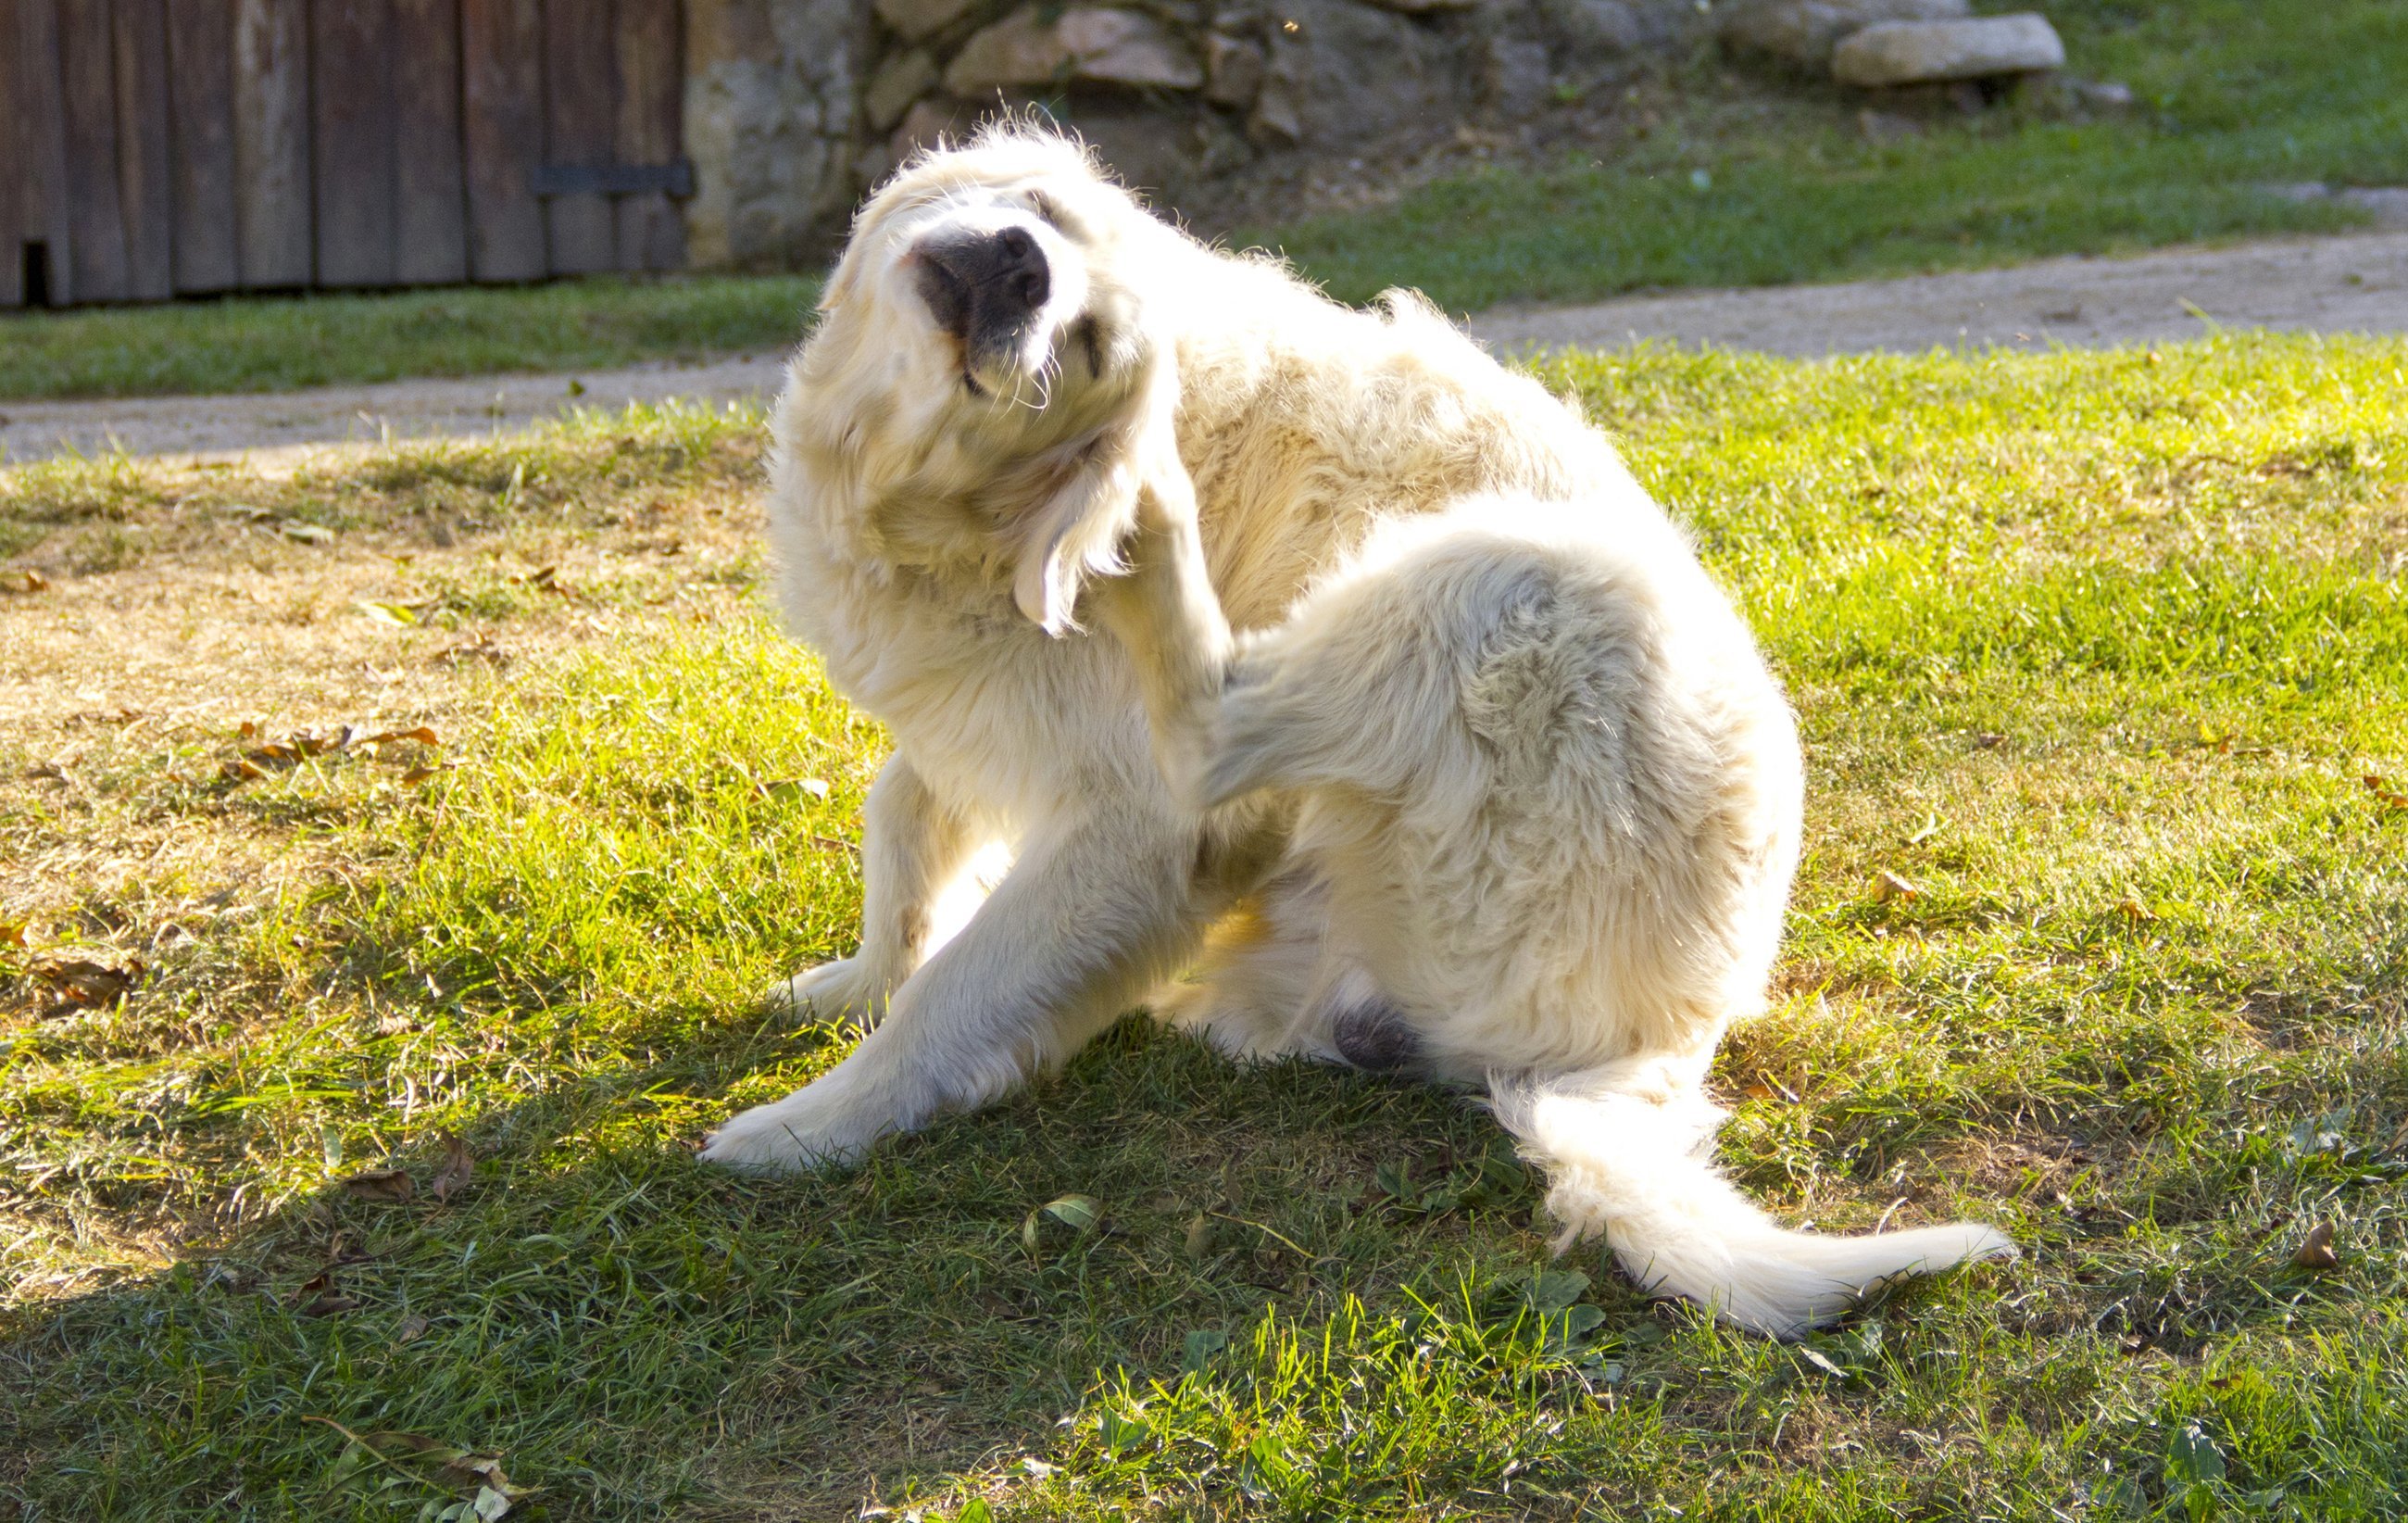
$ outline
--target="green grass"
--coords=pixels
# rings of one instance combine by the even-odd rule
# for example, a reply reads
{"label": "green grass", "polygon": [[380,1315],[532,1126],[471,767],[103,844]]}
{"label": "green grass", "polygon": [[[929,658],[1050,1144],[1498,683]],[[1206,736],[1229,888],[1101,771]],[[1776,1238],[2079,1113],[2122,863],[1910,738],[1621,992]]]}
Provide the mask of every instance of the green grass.
{"label": "green grass", "polygon": [[2129,118],[2074,122],[2039,98],[1974,120],[1934,119],[1923,136],[1882,147],[1865,141],[1853,115],[1856,100],[1826,86],[1799,86],[1785,104],[1768,102],[1716,65],[1701,65],[1674,88],[1664,124],[1607,163],[1578,155],[1550,172],[1501,168],[1436,184],[1388,208],[1256,232],[1345,299],[1361,300],[1392,284],[1419,287],[1451,310],[1475,309],[1497,302],[1588,300],[1640,286],[1743,285],[1845,279],[2348,224],[2346,208],[2281,200],[2264,187],[2286,182],[2408,184],[2408,10],[2384,0],[2072,0],[2046,8],[2069,46],[2071,73],[2128,82],[2141,102]]}
{"label": "green grass", "polygon": [[642,360],[695,361],[740,352],[781,352],[796,342],[819,286],[816,277],[691,277],[641,281],[597,278],[535,287],[433,289],[387,294],[240,297],[146,307],[0,315],[0,399],[279,391],[330,384],[622,366]]}
{"label": "green grass", "polygon": [[[1577,301],[1641,287],[1813,281],[2001,263],[2048,253],[2124,251],[2168,243],[2356,226],[2363,213],[2267,194],[2266,185],[2307,181],[2366,185],[2408,184],[2408,11],[2393,0],[2067,0],[2047,8],[2068,42],[2071,73],[2128,82],[2141,99],[2129,116],[2077,122],[2036,97],[1976,120],[1933,119],[1923,137],[1885,147],[1866,143],[1855,122],[1860,99],[1816,83],[1775,82],[1701,57],[1635,91],[1622,116],[1656,122],[1600,162],[1577,154],[1552,167],[1499,167],[1416,190],[1392,208],[1242,231],[1234,240],[1277,247],[1338,296],[1360,301],[1391,285],[1414,285],[1458,312],[1502,302]],[[0,399],[267,390],[346,381],[579,367],[787,347],[816,288],[806,279],[710,278],[634,284],[600,280],[538,288],[256,300],[0,318]]]}
{"label": "green grass", "polygon": [[[1303,1065],[1243,1072],[1132,1019],[1031,1094],[886,1145],[854,1172],[767,1184],[700,1169],[685,1146],[714,1120],[822,1071],[847,1039],[764,1024],[749,999],[775,973],[850,948],[858,904],[851,826],[884,741],[757,617],[592,646],[495,678],[486,722],[451,740],[462,767],[416,794],[301,768],[229,794],[164,782],[134,740],[86,786],[173,808],[279,811],[353,863],[323,886],[159,951],[152,982],[124,1009],[11,1024],[0,1037],[0,1262],[20,1290],[0,1321],[0,1509],[22,1518],[407,1518],[462,1495],[395,1435],[495,1454],[544,1518],[853,1517],[867,1501],[931,1518],[2387,1518],[2408,1509],[2408,343],[2233,337],[2145,352],[1785,362],[1647,348],[1550,362],[1611,426],[1756,621],[1800,710],[1811,765],[1810,837],[1772,1013],[1733,1035],[1714,1078],[1736,1110],[1722,1157],[1778,1209],[1837,1229],[1970,1214],[2008,1227],[2029,1257],[1903,1291],[1843,1329],[1784,1348],[1645,1302],[1588,1253],[1548,1261],[1532,1182],[1478,1112],[1432,1090]],[[372,1199],[336,1181],[382,1164],[413,1171],[414,1200]],[[474,1181],[435,1201],[446,1129],[475,1156]],[[711,456],[647,447],[635,454],[671,491]],[[2291,1262],[2316,1222],[2336,1228],[2332,1271]],[[0,830],[27,828],[50,794],[0,803]],[[460,490],[495,493],[506,440]]]}

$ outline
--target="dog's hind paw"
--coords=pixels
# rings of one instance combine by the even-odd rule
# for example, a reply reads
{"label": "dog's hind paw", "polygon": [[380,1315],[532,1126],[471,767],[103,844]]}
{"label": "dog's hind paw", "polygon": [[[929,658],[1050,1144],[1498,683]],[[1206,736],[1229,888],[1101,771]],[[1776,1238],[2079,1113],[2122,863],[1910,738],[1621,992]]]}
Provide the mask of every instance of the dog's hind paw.
{"label": "dog's hind paw", "polygon": [[865,1029],[874,1027],[885,1012],[893,981],[856,955],[818,965],[771,985],[763,995],[763,1012],[781,1021],[819,1020],[842,1023]]}

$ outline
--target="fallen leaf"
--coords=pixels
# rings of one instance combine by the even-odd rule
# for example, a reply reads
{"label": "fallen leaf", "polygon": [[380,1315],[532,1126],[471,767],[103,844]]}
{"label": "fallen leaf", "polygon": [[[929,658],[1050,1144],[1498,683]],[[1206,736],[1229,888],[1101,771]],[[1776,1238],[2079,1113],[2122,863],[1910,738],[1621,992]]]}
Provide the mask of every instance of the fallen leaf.
{"label": "fallen leaf", "polygon": [[2330,1222],[2319,1222],[2313,1227],[2292,1257],[2292,1263],[2299,1268],[2320,1272],[2338,1268],[2340,1263],[2338,1253],[2333,1246],[2334,1228]]}
{"label": "fallen leaf", "polygon": [[442,743],[432,726],[422,726],[407,730],[386,730],[366,738],[360,744],[379,745],[397,741],[407,740],[428,746],[439,747]]}
{"label": "fallen leaf", "polygon": [[442,1203],[474,1181],[474,1162],[466,1143],[456,1133],[446,1131],[441,1134],[445,1148],[445,1157],[432,1181],[430,1192],[437,1202]]}
{"label": "fallen leaf", "polygon": [[361,1304],[358,1298],[345,1294],[335,1288],[330,1272],[322,1272],[302,1285],[293,1295],[293,1303],[300,1315],[312,1317],[338,1315],[357,1308]]}
{"label": "fallen leaf", "polygon": [[66,958],[35,965],[31,971],[52,988],[65,1004],[89,1008],[101,1008],[116,1004],[138,983],[145,967],[139,959],[132,959],[124,969],[113,968],[85,959]]}
{"label": "fallen leaf", "polygon": [[401,781],[406,784],[415,784],[423,783],[437,775],[446,769],[446,763],[431,766],[414,766],[404,772]]}
{"label": "fallen leaf", "polygon": [[49,589],[50,582],[43,574],[27,567],[14,573],[17,582],[7,590],[27,594],[38,593]]}
{"label": "fallen leaf", "polygon": [[2117,901],[2115,909],[2128,919],[2138,922],[2154,922],[2159,918],[2156,912],[2135,898],[2127,898]]}
{"label": "fallen leaf", "polygon": [[294,521],[288,521],[277,524],[277,532],[286,539],[313,545],[321,546],[334,542],[336,532],[322,525]]}
{"label": "fallen leaf", "polygon": [[417,1314],[409,1314],[395,1328],[395,1343],[404,1344],[413,1342],[426,1333],[430,1326],[428,1319]]}
{"label": "fallen leaf", "polygon": [[419,622],[416,613],[406,605],[371,600],[360,600],[354,605],[360,611],[377,621],[399,626],[413,626]]}
{"label": "fallen leaf", "polygon": [[22,949],[29,945],[28,935],[30,928],[28,925],[14,923],[0,923],[0,943]]}
{"label": "fallen leaf", "polygon": [[395,1168],[367,1171],[349,1176],[338,1182],[346,1192],[357,1199],[396,1202],[408,1201],[415,1198],[416,1185],[407,1170]]}
{"label": "fallen leaf", "polygon": [[2377,774],[2366,774],[2361,779],[2364,787],[2385,804],[2397,809],[2408,809],[2408,794],[2394,788],[2386,778]]}
{"label": "fallen leaf", "polygon": [[262,726],[255,722],[248,720],[241,722],[238,733],[239,738],[245,740],[255,739],[262,734]]}
{"label": "fallen leaf", "polygon": [[824,781],[814,777],[774,781],[758,786],[763,797],[792,802],[805,797],[819,800],[827,799],[831,786]]}
{"label": "fallen leaf", "polygon": [[238,782],[256,780],[267,776],[266,771],[254,762],[245,759],[234,759],[226,762],[222,767],[223,775],[231,780]]}
{"label": "fallen leaf", "polygon": [[1101,1218],[1101,1207],[1094,1198],[1078,1194],[1061,1196],[1030,1212],[1025,1219],[1022,1231],[1024,1245],[1033,1253],[1039,1246],[1041,1221],[1049,1216],[1081,1233],[1094,1228]]}
{"label": "fallen leaf", "polygon": [[1921,889],[1899,874],[1886,869],[1876,872],[1873,886],[1873,897],[1879,901],[1910,900],[1920,897]]}

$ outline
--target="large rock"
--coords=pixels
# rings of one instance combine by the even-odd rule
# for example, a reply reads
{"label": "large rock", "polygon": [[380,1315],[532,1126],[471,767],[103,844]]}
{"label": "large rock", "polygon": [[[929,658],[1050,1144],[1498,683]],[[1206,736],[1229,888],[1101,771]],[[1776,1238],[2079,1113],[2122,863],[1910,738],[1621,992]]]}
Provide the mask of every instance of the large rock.
{"label": "large rock", "polygon": [[1829,67],[1834,50],[1840,40],[1870,26],[1885,22],[1957,20],[1971,16],[1969,0],[1751,0],[1727,11],[1717,28],[1722,41],[1734,50],[1772,55],[1819,74]]}
{"label": "large rock", "polygon": [[872,129],[883,133],[897,123],[908,110],[939,81],[940,70],[926,49],[915,49],[889,55],[873,74],[864,93],[864,109]]}
{"label": "large rock", "polygon": [[1283,0],[1269,34],[1269,64],[1249,128],[1263,141],[1306,141],[1324,148],[1363,142],[1455,117],[1482,83],[1479,50],[1440,28],[1354,0]]}
{"label": "large rock", "polygon": [[683,141],[695,167],[696,192],[683,206],[691,263],[699,267],[794,266],[815,258],[841,227],[853,198],[854,126],[870,43],[868,12],[853,0],[687,0]]}
{"label": "large rock", "polygon": [[943,75],[946,87],[957,95],[975,99],[1012,88],[1082,81],[1190,91],[1205,83],[1204,69],[1193,50],[1154,18],[1137,12],[1096,7],[1072,7],[1050,20],[1032,4],[971,36]]}
{"label": "large rock", "polygon": [[879,19],[907,40],[917,42],[946,30],[970,13],[981,0],[875,0],[874,9]]}
{"label": "large rock", "polygon": [[1627,0],[1539,0],[1538,9],[1549,25],[1564,39],[1574,61],[1599,55],[1617,55],[1637,50],[1649,41],[1648,27],[1638,10]]}
{"label": "large rock", "polygon": [[1262,88],[1267,62],[1264,50],[1257,42],[1216,31],[1206,35],[1205,49],[1208,76],[1205,97],[1216,105],[1243,108],[1252,105]]}
{"label": "large rock", "polygon": [[1891,22],[1870,26],[1842,39],[1832,51],[1832,76],[1843,85],[1883,87],[1965,80],[2056,69],[2067,61],[2062,41],[2043,16],[2030,12],[1959,21]]}

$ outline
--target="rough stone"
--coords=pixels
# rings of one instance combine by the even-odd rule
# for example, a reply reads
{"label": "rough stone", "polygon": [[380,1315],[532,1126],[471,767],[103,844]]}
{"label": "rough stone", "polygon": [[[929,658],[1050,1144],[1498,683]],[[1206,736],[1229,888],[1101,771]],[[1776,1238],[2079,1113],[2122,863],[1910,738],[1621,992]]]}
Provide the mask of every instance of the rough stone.
{"label": "rough stone", "polygon": [[1637,9],[1626,0],[1541,0],[1541,12],[1575,55],[1619,54],[1634,51],[1645,45],[1648,36],[1646,25]]}
{"label": "rough stone", "polygon": [[971,36],[945,70],[944,82],[954,94],[976,98],[1010,88],[1067,82],[1072,80],[1178,90],[1198,89],[1204,82],[1204,70],[1192,50],[1154,18],[1135,12],[1096,7],[1073,7],[1048,22],[1032,4]]}
{"label": "rough stone", "polygon": [[1264,78],[1248,122],[1248,135],[1256,141],[1274,146],[1300,144],[1305,135],[1305,104],[1312,75],[1312,50],[1296,35],[1284,31],[1272,36]]}
{"label": "rough stone", "polygon": [[1545,44],[1533,39],[1499,34],[1487,37],[1482,47],[1484,55],[1482,86],[1487,100],[1511,114],[1527,112],[1545,105],[1555,82]]}
{"label": "rough stone", "polygon": [[914,49],[887,57],[876,71],[864,93],[864,109],[872,129],[883,133],[896,124],[912,104],[938,83],[940,72],[932,55],[924,49]]}
{"label": "rough stone", "polygon": [[1250,128],[1258,141],[1309,141],[1319,147],[1373,140],[1456,113],[1481,82],[1479,51],[1438,27],[1352,0],[1285,0],[1273,14],[1269,65]]}
{"label": "rough stone", "polygon": [[1831,61],[1832,76],[1842,84],[1872,88],[1971,79],[2061,68],[2067,59],[2062,41],[2045,18],[2035,12],[1968,20],[1877,23],[1845,37],[1834,49]]}
{"label": "rough stone", "polygon": [[981,0],[875,0],[875,9],[878,19],[908,41],[918,42],[945,31],[970,14]]}
{"label": "rough stone", "polygon": [[1267,64],[1265,52],[1257,43],[1215,31],[1205,36],[1204,46],[1207,79],[1205,98],[1215,104],[1242,109],[1254,103],[1263,84]]}
{"label": "rough stone", "polygon": [[1737,51],[1773,55],[1818,74],[1829,66],[1834,48],[1843,38],[1874,24],[1897,22],[1961,20],[1971,15],[1969,0],[1750,0],[1726,12],[1716,29],[1725,45]]}
{"label": "rough stone", "polygon": [[887,146],[891,161],[898,165],[922,147],[933,146],[941,139],[958,140],[975,122],[975,111],[965,103],[938,96],[924,98],[914,103],[890,136]]}
{"label": "rough stone", "polygon": [[870,44],[867,12],[853,0],[687,0],[687,64],[683,104],[684,145],[696,168],[696,194],[683,204],[690,262],[697,267],[763,267],[798,264],[816,258],[841,228],[853,198],[853,129]]}

